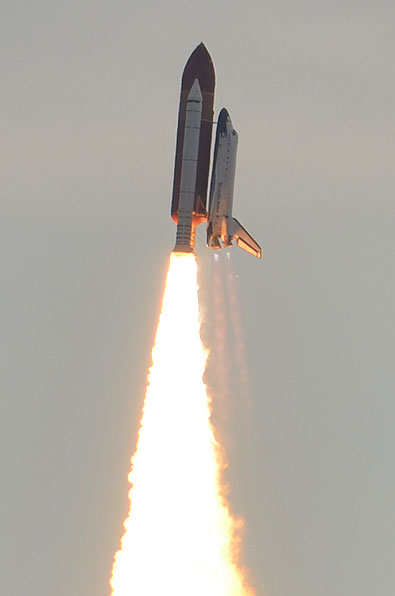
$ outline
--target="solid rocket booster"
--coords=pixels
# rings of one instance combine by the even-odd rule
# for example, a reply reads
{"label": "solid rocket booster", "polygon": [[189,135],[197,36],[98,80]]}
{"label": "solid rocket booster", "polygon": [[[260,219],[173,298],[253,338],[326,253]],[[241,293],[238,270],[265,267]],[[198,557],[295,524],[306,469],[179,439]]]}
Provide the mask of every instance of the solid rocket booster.
{"label": "solid rocket booster", "polygon": [[178,219],[176,237],[175,251],[184,252],[193,252],[195,241],[195,226],[192,221],[194,208],[198,158],[202,113],[202,97],[198,80],[196,78],[187,98],[183,150],[181,168],[181,176],[178,211]]}
{"label": "solid rocket booster", "polygon": [[[184,248],[181,248],[181,238],[177,245],[177,249],[189,252],[194,249],[194,233],[196,226],[207,219],[207,211],[206,206],[212,132],[215,77],[213,62],[205,46],[202,42],[192,53],[185,66],[182,76],[178,120],[171,212],[172,219],[178,224],[182,199],[185,195],[184,181],[188,181],[189,187],[187,191],[194,194],[192,209],[189,200],[188,207],[192,221],[188,246],[184,237],[182,241]],[[201,98],[201,109],[200,132],[198,142],[195,182],[191,181],[191,175],[183,172],[186,166],[188,158],[186,156],[192,153],[191,143],[193,144],[195,138],[186,127],[187,113],[187,104],[191,104],[190,95],[192,87],[197,79]],[[186,231],[184,222],[184,233]]]}

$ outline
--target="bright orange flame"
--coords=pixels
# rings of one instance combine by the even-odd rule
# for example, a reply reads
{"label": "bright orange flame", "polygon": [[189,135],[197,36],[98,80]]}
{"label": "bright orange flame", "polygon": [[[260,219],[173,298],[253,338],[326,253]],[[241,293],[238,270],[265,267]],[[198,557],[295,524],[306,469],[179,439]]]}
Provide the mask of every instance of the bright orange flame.
{"label": "bright orange flame", "polygon": [[131,504],[120,549],[115,556],[111,582],[113,596],[245,596],[252,594],[235,560],[237,554],[236,523],[231,516],[221,492],[218,449],[211,426],[207,394],[203,380],[206,358],[200,336],[196,258],[192,254],[172,253],[162,308],[152,358],[137,449],[133,457],[129,480],[132,485],[129,494]]}

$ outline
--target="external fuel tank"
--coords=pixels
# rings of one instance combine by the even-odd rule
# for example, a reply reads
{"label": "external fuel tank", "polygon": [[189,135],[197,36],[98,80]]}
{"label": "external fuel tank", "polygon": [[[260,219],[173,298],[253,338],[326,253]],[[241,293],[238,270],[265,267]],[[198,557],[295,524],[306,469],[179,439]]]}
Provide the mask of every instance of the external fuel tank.
{"label": "external fuel tank", "polygon": [[182,171],[183,151],[184,147],[187,100],[195,80],[198,80],[202,101],[202,108],[201,121],[194,193],[194,199],[192,213],[192,224],[194,228],[203,221],[207,220],[207,193],[213,120],[213,111],[215,80],[215,75],[213,63],[211,57],[203,43],[200,43],[195,49],[186,63],[182,76],[178,120],[173,186],[171,209],[171,215],[174,221],[178,224]]}

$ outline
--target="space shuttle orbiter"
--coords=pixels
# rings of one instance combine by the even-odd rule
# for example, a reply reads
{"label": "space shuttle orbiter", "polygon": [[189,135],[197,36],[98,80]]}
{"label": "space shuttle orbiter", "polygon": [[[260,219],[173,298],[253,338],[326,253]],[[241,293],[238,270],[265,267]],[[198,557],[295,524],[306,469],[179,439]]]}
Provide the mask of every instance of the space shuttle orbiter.
{"label": "space shuttle orbiter", "polygon": [[232,241],[236,241],[238,246],[258,258],[262,256],[261,247],[238,221],[232,216],[235,170],[238,139],[238,135],[232,124],[228,111],[224,107],[220,112],[217,125],[210,193],[207,232],[207,245],[215,250],[232,245]]}

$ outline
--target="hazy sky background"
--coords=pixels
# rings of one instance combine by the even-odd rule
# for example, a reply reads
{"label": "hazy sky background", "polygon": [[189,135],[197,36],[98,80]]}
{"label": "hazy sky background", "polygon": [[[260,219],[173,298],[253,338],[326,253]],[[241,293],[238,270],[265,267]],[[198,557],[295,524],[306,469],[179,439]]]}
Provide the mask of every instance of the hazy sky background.
{"label": "hazy sky background", "polygon": [[[167,261],[175,230],[169,215],[180,76],[190,52],[203,39],[213,58],[217,74],[216,113],[225,104],[240,135],[234,213],[263,245],[262,262],[234,249],[231,258],[237,279],[250,382],[249,398],[243,401],[230,392],[228,418],[223,417],[219,430],[228,449],[232,509],[246,519],[243,557],[260,596],[393,596],[395,592],[394,365],[394,276],[395,38],[393,1],[291,2],[166,2],[3,0],[0,15],[1,111],[0,115],[1,369],[0,433],[1,441],[1,591],[4,596],[104,596],[127,509],[127,472],[134,447]],[[207,282],[213,264],[204,250],[201,230],[199,244]],[[204,308],[209,309],[209,289],[206,282]]]}

